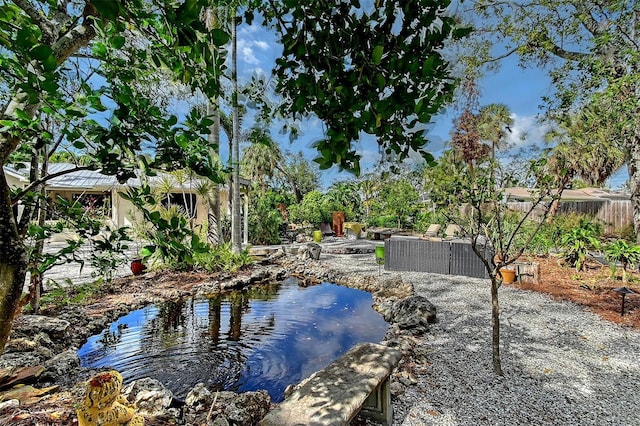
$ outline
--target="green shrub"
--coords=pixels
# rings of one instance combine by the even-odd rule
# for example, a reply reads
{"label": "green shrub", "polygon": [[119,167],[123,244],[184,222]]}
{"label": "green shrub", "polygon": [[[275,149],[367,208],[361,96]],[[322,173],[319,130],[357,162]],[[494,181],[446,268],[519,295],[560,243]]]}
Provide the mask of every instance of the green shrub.
{"label": "green shrub", "polygon": [[447,220],[445,216],[440,212],[434,212],[428,211],[426,212],[422,212],[417,215],[413,228],[417,232],[422,233],[426,232],[426,231],[431,224],[439,224],[443,226],[447,224]]}
{"label": "green shrub", "polygon": [[253,197],[253,202],[249,209],[249,231],[250,239],[253,243],[260,244],[280,244],[279,227],[283,222],[282,216],[280,212],[276,207],[276,203],[268,195],[264,197],[260,196]]}
{"label": "green shrub", "polygon": [[598,229],[597,225],[591,222],[581,220],[576,228],[572,229],[561,237],[560,242],[564,259],[569,266],[575,267],[576,271],[582,271],[589,249],[599,249]]}
{"label": "green shrub", "polygon": [[620,239],[606,245],[604,249],[605,258],[608,262],[613,276],[614,276],[617,268],[617,264],[620,263],[623,269],[622,278],[623,283],[627,281],[627,271],[628,267],[636,267],[640,262],[640,246],[634,245],[630,245],[625,241]]}
{"label": "green shrub", "polygon": [[248,250],[244,250],[236,255],[233,251],[230,243],[223,243],[207,250],[201,251],[194,255],[194,268],[201,269],[211,272],[223,271],[232,273],[236,271],[252,264],[253,260],[249,254]]}
{"label": "green shrub", "polygon": [[373,227],[396,228],[398,221],[397,216],[393,215],[386,215],[384,216],[372,216],[367,223],[367,227]]}

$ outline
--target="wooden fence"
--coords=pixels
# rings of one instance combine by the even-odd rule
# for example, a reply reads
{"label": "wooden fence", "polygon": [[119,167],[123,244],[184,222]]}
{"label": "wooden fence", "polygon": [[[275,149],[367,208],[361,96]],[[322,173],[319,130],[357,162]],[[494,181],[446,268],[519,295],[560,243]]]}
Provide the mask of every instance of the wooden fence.
{"label": "wooden fence", "polygon": [[[633,210],[630,200],[605,200],[601,201],[562,201],[559,206],[558,213],[582,213],[592,215],[599,220],[603,226],[605,234],[609,234],[619,231],[623,228],[631,224],[633,219]],[[531,208],[532,202],[508,202],[507,205],[510,209],[523,212],[527,212]]]}

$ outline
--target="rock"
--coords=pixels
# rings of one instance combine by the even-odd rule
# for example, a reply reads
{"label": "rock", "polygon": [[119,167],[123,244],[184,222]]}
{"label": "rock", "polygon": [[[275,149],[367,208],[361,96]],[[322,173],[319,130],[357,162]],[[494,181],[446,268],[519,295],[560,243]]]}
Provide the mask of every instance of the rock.
{"label": "rock", "polygon": [[402,395],[405,391],[406,387],[399,382],[395,381],[392,381],[390,385],[390,390],[391,394],[395,397]]}
{"label": "rock", "polygon": [[210,406],[213,400],[213,396],[211,392],[207,389],[204,383],[197,383],[187,395],[185,401],[185,405],[195,407],[200,406]]}
{"label": "rock", "polygon": [[80,367],[80,361],[75,348],[71,348],[59,354],[58,354],[45,362],[46,371],[42,375],[41,380],[46,380],[55,383],[69,383],[73,382],[73,378]]}
{"label": "rock", "polygon": [[374,295],[378,298],[393,299],[398,299],[408,297],[414,293],[412,284],[404,282],[399,275],[395,275],[395,276],[383,279]]}
{"label": "rock", "polygon": [[306,259],[319,260],[321,251],[322,250],[321,246],[315,243],[310,243],[303,245],[299,248],[297,258],[304,260]]}
{"label": "rock", "polygon": [[58,318],[39,315],[19,315],[14,322],[13,331],[14,334],[20,336],[33,336],[43,332],[53,339],[59,339],[64,338],[67,336],[70,326],[70,322]]}
{"label": "rock", "polygon": [[270,404],[270,397],[266,390],[261,390],[256,392],[248,392],[237,395],[224,409],[223,413],[230,424],[239,425],[248,425],[257,424],[259,420],[263,418],[269,410]]}
{"label": "rock", "polygon": [[219,417],[218,417],[209,424],[212,426],[231,426],[230,424],[225,417],[221,416]]}
{"label": "rock", "polygon": [[123,394],[128,401],[135,404],[137,412],[143,415],[151,417],[170,417],[174,415],[168,409],[172,402],[173,398],[172,392],[164,387],[158,380],[150,378],[142,378],[131,383],[124,389]]}
{"label": "rock", "polygon": [[41,356],[34,352],[19,352],[15,353],[5,353],[0,356],[0,368],[9,368],[16,367],[33,366],[38,365],[44,362],[45,357]]}
{"label": "rock", "polygon": [[429,328],[429,324],[437,322],[436,315],[436,307],[423,296],[412,296],[393,302],[386,301],[376,306],[376,308],[383,316],[386,321],[397,325],[399,329],[408,331],[415,335],[424,334]]}

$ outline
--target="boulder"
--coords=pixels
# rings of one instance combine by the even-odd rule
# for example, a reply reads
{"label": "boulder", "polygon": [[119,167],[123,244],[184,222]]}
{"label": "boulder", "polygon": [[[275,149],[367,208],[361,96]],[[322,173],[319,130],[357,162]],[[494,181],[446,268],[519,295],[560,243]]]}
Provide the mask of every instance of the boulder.
{"label": "boulder", "polygon": [[57,384],[68,383],[72,383],[77,372],[80,367],[80,362],[76,348],[71,348],[56,355],[45,362],[46,371],[42,374],[41,379]]}
{"label": "boulder", "polygon": [[266,390],[261,390],[256,392],[248,392],[237,395],[234,399],[230,401],[224,409],[223,414],[230,424],[239,425],[246,425],[257,424],[259,420],[263,418],[269,410],[270,404],[270,397]]}
{"label": "boulder", "polygon": [[164,387],[158,380],[150,378],[142,378],[131,383],[124,389],[123,394],[129,402],[135,404],[137,413],[150,417],[173,417],[174,413],[170,412],[169,408],[173,400],[173,396],[172,392]]}
{"label": "boulder", "polygon": [[16,318],[13,327],[13,334],[20,336],[33,336],[41,332],[45,333],[54,340],[64,338],[67,336],[70,326],[70,322],[57,318],[39,315],[21,315]]}
{"label": "boulder", "polygon": [[315,260],[319,260],[322,248],[321,246],[315,243],[310,243],[303,245],[299,248],[297,257],[303,260],[310,259]]}
{"label": "boulder", "polygon": [[436,322],[436,307],[423,296],[414,295],[393,302],[389,301],[376,305],[376,309],[382,314],[385,320],[398,326],[400,330],[405,330],[415,335],[424,334],[429,328],[429,324]]}

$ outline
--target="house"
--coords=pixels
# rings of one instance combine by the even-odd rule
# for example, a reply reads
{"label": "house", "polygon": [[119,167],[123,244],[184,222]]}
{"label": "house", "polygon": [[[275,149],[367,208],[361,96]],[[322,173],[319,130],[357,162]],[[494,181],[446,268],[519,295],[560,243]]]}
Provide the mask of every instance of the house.
{"label": "house", "polygon": [[[61,197],[70,201],[77,200],[89,212],[103,217],[108,225],[113,227],[132,226],[136,218],[140,218],[140,214],[136,210],[131,202],[122,197],[120,193],[126,191],[130,187],[138,187],[142,184],[140,178],[129,179],[125,184],[120,184],[114,176],[109,176],[93,170],[82,170],[68,173],[47,180],[46,185],[47,197],[53,199]],[[163,204],[177,206],[183,210],[196,226],[207,222],[208,204],[198,191],[203,178],[195,177],[178,179],[173,174],[158,172],[156,176],[147,178],[150,186],[156,189],[160,189],[166,195]],[[28,169],[17,169],[5,165],[4,172],[10,187],[24,188],[29,184]],[[50,176],[75,168],[75,164],[65,163],[50,163],[48,170]],[[222,186],[220,192],[220,206],[228,206],[229,192],[227,186]],[[247,223],[248,203],[246,194],[244,194],[244,223]],[[249,182],[241,179],[242,188],[246,189]],[[244,242],[247,243],[247,230],[244,226]]]}
{"label": "house", "polygon": [[[558,213],[565,213],[573,212],[591,215],[602,223],[606,234],[611,234],[633,224],[633,210],[629,194],[600,188],[583,188],[581,189],[567,189],[563,191],[559,204]],[[528,188],[514,187],[504,189],[506,201],[509,208],[521,211],[528,211],[532,199],[534,195]]]}

